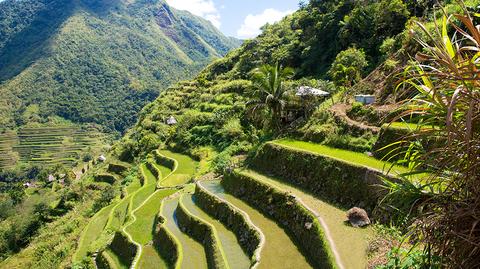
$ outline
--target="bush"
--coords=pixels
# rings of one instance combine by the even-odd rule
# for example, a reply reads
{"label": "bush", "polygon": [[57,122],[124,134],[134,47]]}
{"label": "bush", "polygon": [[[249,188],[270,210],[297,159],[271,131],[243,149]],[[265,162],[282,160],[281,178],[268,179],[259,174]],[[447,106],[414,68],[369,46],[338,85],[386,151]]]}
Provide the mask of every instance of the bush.
{"label": "bush", "polygon": [[337,86],[351,86],[355,83],[361,80],[363,72],[368,65],[364,51],[354,48],[350,48],[346,50],[339,53],[336,57],[329,71],[329,74]]}

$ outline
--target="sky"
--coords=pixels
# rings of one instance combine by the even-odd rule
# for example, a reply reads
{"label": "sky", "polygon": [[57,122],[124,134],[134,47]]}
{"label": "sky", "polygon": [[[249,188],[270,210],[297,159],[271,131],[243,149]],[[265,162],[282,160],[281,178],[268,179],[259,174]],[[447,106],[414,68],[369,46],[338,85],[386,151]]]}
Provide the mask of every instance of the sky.
{"label": "sky", "polygon": [[300,0],[166,0],[168,4],[175,8],[189,11],[194,14],[202,17],[210,21],[226,35],[242,39],[247,39],[256,37],[260,33],[260,28],[267,23],[273,23],[298,9]]}
{"label": "sky", "polygon": [[292,13],[298,9],[300,0],[165,0],[168,4],[175,8],[189,11],[194,14],[202,17],[210,21],[226,35],[242,39],[246,39],[253,38],[260,34],[260,28],[267,23],[273,23],[278,21],[285,16]]}

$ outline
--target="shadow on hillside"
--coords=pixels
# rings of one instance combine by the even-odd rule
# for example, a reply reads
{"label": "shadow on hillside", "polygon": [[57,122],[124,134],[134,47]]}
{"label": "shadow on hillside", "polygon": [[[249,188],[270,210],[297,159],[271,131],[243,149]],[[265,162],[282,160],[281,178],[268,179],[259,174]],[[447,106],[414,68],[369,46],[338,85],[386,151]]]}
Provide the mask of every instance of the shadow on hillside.
{"label": "shadow on hillside", "polygon": [[63,1],[50,1],[46,3],[44,8],[38,12],[32,22],[7,42],[0,55],[0,81],[8,80],[17,75],[41,58],[49,53],[49,47],[51,39],[58,31],[60,27],[69,16],[73,13],[75,6],[73,1],[61,0]]}

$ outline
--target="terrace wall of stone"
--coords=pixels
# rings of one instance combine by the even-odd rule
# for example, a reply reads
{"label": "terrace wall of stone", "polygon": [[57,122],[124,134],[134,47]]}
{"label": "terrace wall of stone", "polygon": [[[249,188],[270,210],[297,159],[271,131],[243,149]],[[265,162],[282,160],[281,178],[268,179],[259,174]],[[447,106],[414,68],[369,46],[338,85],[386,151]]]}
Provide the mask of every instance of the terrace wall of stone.
{"label": "terrace wall of stone", "polygon": [[176,239],[167,229],[165,224],[166,220],[161,214],[157,215],[155,222],[156,226],[155,232],[153,236],[153,246],[169,266],[171,268],[181,268],[181,260],[183,255],[180,243]]}
{"label": "terrace wall of stone", "polygon": [[109,248],[111,249],[113,253],[115,253],[120,260],[123,264],[129,267],[131,266],[136,256],[137,252],[137,246],[131,242],[129,240],[127,236],[120,232],[116,232],[112,241],[108,247]]}
{"label": "terrace wall of stone", "polygon": [[153,175],[154,175],[157,180],[161,180],[162,174],[161,176],[161,171],[154,165],[153,164],[151,161],[147,161],[146,164],[147,169],[149,169]]}
{"label": "terrace wall of stone", "polygon": [[111,267],[107,259],[104,255],[105,255],[103,251],[99,253],[95,259],[95,264],[98,269],[111,269]]}
{"label": "terrace wall of stone", "polygon": [[285,229],[290,235],[299,248],[313,265],[317,268],[337,268],[334,256],[331,251],[330,246],[317,217],[294,197],[273,187],[260,182],[237,171],[234,171],[225,175],[222,184],[227,191],[238,197],[262,211],[267,215],[271,217]]}
{"label": "terrace wall of stone", "polygon": [[198,242],[204,246],[207,257],[208,268],[221,269],[228,269],[229,267],[219,239],[217,235],[213,226],[193,216],[183,204],[180,198],[178,205],[176,212],[177,212],[177,216],[178,224],[182,231],[186,233]]}
{"label": "terrace wall of stone", "polygon": [[109,163],[107,171],[113,173],[119,174],[120,175],[129,169],[128,166],[120,163]]}
{"label": "terrace wall of stone", "polygon": [[170,169],[170,170],[174,170],[176,165],[174,160],[163,155],[157,150],[156,152],[155,150],[153,155],[156,162],[157,163],[166,167]]}
{"label": "terrace wall of stone", "polygon": [[115,176],[110,174],[102,173],[103,174],[98,174],[94,176],[94,180],[97,182],[103,182],[107,183],[112,184],[117,180]]}
{"label": "terrace wall of stone", "polygon": [[387,177],[382,172],[362,166],[350,163],[309,152],[285,147],[272,143],[267,143],[259,150],[250,165],[253,168],[266,174],[272,175],[311,192],[320,198],[334,204],[340,205],[345,208],[356,206],[362,207],[370,211],[373,210],[381,198],[385,196],[384,189],[380,187],[382,183],[381,177]]}
{"label": "terrace wall of stone", "polygon": [[263,242],[262,236],[258,230],[254,226],[252,222],[240,211],[224,201],[223,201],[216,196],[211,194],[199,183],[197,183],[195,193],[194,195],[198,206],[207,213],[220,221],[224,225],[234,232],[242,248],[251,258],[251,267],[255,267],[261,260],[260,253]]}

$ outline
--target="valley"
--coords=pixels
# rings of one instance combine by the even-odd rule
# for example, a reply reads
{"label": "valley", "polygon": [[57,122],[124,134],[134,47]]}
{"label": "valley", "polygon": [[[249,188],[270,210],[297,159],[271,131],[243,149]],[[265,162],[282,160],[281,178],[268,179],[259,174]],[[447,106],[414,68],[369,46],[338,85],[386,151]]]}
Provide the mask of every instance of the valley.
{"label": "valley", "polygon": [[[210,14],[180,3],[161,0],[126,1],[7,0],[0,2],[0,268],[130,269],[179,268],[240,269],[246,268],[397,269],[477,268],[480,264],[478,217],[480,133],[479,101],[480,5],[474,0],[438,1],[300,1],[295,9],[281,14],[276,22],[264,22],[257,35],[243,41],[223,35],[222,15],[230,6],[217,7],[217,0],[208,1]],[[263,14],[247,15],[242,30],[255,20],[274,11],[267,9]],[[250,11],[253,6],[245,5],[234,12]]]}

